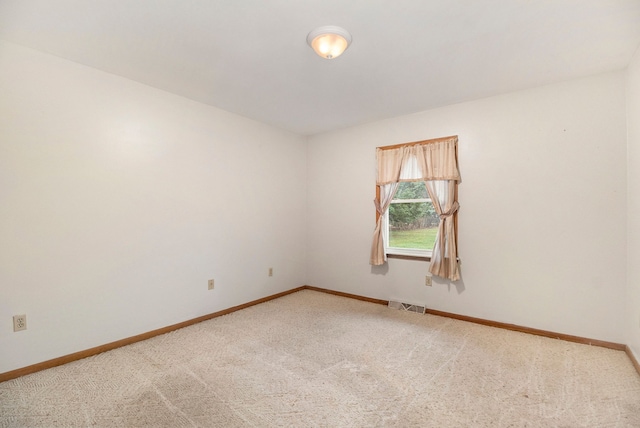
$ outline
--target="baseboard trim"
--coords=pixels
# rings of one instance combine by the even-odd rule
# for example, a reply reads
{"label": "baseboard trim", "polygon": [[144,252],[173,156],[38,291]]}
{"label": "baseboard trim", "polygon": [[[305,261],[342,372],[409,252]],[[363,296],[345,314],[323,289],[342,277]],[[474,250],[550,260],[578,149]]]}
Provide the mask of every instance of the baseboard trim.
{"label": "baseboard trim", "polygon": [[387,305],[388,301],[384,300],[371,298],[353,294],[336,291],[307,285],[299,287],[304,290],[311,290],[334,295],[372,303],[376,304]]}
{"label": "baseboard trim", "polygon": [[425,312],[428,314],[451,318],[498,328],[526,333],[556,339],[589,345],[602,347],[621,351],[625,351],[626,345],[618,343],[599,340],[548,331],[516,325],[467,316],[429,309]]}
{"label": "baseboard trim", "polygon": [[4,373],[0,373],[0,382],[6,381],[47,369],[65,364],[95,355],[124,346],[145,340],[208,320],[225,315],[262,303],[282,297],[306,289],[302,286],[236,306],[213,313],[151,331],[85,350],[63,356],[32,365]]}
{"label": "baseboard trim", "polygon": [[[387,305],[388,301],[308,285],[304,285],[299,287],[206,315],[127,338],[39,363],[4,373],[0,373],[0,382],[6,381],[47,369],[62,365],[148,339],[208,320],[235,312],[252,306],[270,301],[303,290],[310,290],[377,304]],[[429,314],[515,331],[573,342],[624,351],[630,359],[636,370],[640,375],[640,365],[629,347],[623,344],[591,339],[520,326],[435,310],[427,309],[426,313]]]}
{"label": "baseboard trim", "polygon": [[627,344],[625,347],[625,351],[635,368],[638,373],[639,375],[640,373],[640,364],[636,358],[630,347]]}

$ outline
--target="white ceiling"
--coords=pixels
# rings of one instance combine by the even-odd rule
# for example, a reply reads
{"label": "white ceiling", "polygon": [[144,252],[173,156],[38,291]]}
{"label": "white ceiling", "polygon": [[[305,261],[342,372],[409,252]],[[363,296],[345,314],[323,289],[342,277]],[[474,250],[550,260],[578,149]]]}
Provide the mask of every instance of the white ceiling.
{"label": "white ceiling", "polygon": [[[640,0],[132,0],[0,0],[0,39],[37,49],[304,135],[309,135],[459,102],[626,67],[640,42]],[[353,45],[340,57],[331,61],[319,58],[305,43],[308,32],[320,25],[339,25],[353,35]]]}

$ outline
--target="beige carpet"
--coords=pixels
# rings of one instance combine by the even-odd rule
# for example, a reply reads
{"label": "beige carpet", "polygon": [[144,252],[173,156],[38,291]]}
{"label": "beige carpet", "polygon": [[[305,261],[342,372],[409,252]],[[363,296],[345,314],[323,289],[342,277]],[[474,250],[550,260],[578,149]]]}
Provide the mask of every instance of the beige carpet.
{"label": "beige carpet", "polygon": [[103,426],[152,427],[280,427],[377,427],[640,427],[640,378],[623,352],[512,332],[440,317],[396,311],[382,306],[311,291],[303,291],[124,348],[0,384],[0,427]]}

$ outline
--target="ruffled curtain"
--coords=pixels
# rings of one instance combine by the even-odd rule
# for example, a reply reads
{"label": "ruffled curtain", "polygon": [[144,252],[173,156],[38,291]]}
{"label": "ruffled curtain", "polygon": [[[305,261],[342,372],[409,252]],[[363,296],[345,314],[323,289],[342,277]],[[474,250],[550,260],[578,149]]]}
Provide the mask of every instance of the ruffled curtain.
{"label": "ruffled curtain", "polygon": [[374,201],[378,215],[371,251],[370,265],[382,265],[386,260],[384,249],[384,239],[382,231],[383,216],[395,194],[399,181],[425,181],[427,189],[435,209],[440,217],[440,222],[429,269],[432,274],[452,280],[460,279],[455,233],[455,214],[459,208],[455,187],[460,180],[457,156],[457,143],[459,139],[455,136],[441,139],[431,140],[399,146],[377,148],[377,174],[376,183],[380,190],[380,198]]}

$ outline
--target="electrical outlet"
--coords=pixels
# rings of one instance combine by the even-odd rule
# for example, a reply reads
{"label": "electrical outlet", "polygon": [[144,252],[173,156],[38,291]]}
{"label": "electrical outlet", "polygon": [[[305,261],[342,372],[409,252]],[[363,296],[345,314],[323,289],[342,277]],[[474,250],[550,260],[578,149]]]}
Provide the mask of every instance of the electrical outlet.
{"label": "electrical outlet", "polygon": [[210,279],[209,281],[208,279],[208,290],[213,290],[214,288],[214,279]]}
{"label": "electrical outlet", "polygon": [[15,315],[14,317],[13,315],[13,320],[14,332],[25,330],[27,329],[27,326],[26,315]]}
{"label": "electrical outlet", "polygon": [[271,276],[269,277],[273,276],[273,268],[270,267],[268,270],[268,276]]}
{"label": "electrical outlet", "polygon": [[432,276],[428,275],[426,276],[425,277],[425,286],[432,286]]}

